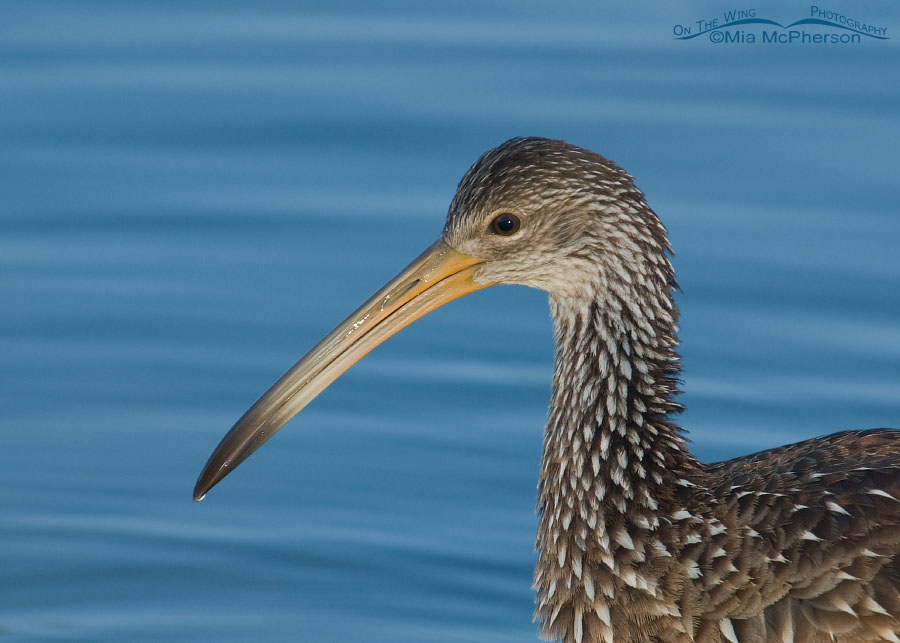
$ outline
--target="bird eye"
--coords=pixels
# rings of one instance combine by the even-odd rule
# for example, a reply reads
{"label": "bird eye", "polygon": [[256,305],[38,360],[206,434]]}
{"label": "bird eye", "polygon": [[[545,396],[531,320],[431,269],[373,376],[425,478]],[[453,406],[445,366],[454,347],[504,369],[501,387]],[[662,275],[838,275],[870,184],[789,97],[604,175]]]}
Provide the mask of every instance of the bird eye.
{"label": "bird eye", "polygon": [[496,217],[493,220],[490,227],[492,232],[499,235],[508,236],[515,234],[520,229],[521,223],[519,217],[513,214],[501,214]]}

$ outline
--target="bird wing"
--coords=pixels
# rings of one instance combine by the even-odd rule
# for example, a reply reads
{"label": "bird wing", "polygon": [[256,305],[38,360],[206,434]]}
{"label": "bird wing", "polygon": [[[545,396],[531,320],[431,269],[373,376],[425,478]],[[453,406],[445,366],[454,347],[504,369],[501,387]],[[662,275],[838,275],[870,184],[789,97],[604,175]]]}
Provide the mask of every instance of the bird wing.
{"label": "bird wing", "polygon": [[900,431],[885,429],[847,431],[707,466],[707,472],[718,504],[716,516],[729,530],[727,546],[715,549],[727,553],[708,559],[720,572],[718,581],[705,589],[709,617],[730,618],[738,635],[743,627],[747,635],[737,640],[832,641],[900,641],[900,505]]}

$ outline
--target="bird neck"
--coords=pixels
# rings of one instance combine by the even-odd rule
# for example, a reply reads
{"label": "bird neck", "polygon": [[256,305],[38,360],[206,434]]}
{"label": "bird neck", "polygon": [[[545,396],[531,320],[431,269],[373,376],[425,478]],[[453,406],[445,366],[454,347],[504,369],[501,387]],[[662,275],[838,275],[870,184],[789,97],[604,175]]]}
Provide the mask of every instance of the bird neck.
{"label": "bird neck", "polygon": [[535,584],[538,594],[538,617],[547,625],[577,585],[586,588],[589,577],[582,581],[582,562],[586,558],[605,561],[609,570],[635,570],[659,525],[659,510],[676,505],[679,494],[699,476],[700,466],[688,451],[680,429],[669,421],[669,415],[682,409],[674,400],[680,363],[675,349],[677,312],[667,284],[658,301],[631,306],[598,297],[588,301],[550,297],[555,328],[556,352],[551,406],[544,440],[538,506],[540,517],[537,541],[539,553]]}
{"label": "bird neck", "polygon": [[555,327],[556,353],[550,412],[545,435],[541,480],[541,508],[546,514],[564,498],[580,498],[589,504],[588,496],[592,494],[597,503],[623,514],[640,507],[653,507],[658,489],[696,470],[697,463],[688,450],[680,429],[670,421],[670,415],[681,411],[681,405],[674,401],[680,369],[676,332],[677,311],[666,288],[664,300],[653,306],[643,304],[640,308],[615,305],[597,298],[587,302],[551,297],[550,304]]}

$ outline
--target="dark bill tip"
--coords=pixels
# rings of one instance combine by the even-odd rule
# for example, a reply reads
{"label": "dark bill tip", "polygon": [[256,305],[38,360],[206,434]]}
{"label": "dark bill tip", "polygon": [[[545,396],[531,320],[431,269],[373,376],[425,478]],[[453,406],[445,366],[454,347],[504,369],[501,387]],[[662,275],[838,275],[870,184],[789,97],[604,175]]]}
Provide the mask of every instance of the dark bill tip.
{"label": "dark bill tip", "polygon": [[196,482],[193,493],[193,500],[198,501],[202,500],[209,491],[263,444],[269,436],[265,430],[249,432],[248,427],[254,425],[252,414],[253,408],[234,425],[209,458]]}

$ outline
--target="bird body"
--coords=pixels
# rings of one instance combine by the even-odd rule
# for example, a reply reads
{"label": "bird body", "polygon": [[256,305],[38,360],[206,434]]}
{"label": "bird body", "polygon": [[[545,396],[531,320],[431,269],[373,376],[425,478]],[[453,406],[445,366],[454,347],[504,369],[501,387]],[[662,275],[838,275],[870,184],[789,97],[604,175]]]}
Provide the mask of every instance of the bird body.
{"label": "bird body", "polygon": [[464,176],[453,199],[441,239],[316,346],[242,417],[210,458],[194,492],[199,498],[367,351],[407,324],[457,296],[497,283],[525,284],[548,291],[556,345],[553,385],[539,478],[535,617],[545,638],[572,643],[715,643],[900,641],[900,433],[886,429],[840,433],[716,464],[703,464],[692,456],[674,419],[680,363],[677,353],[675,283],[665,229],[627,173],[605,157],[560,141],[525,137],[511,140],[481,157]]}

